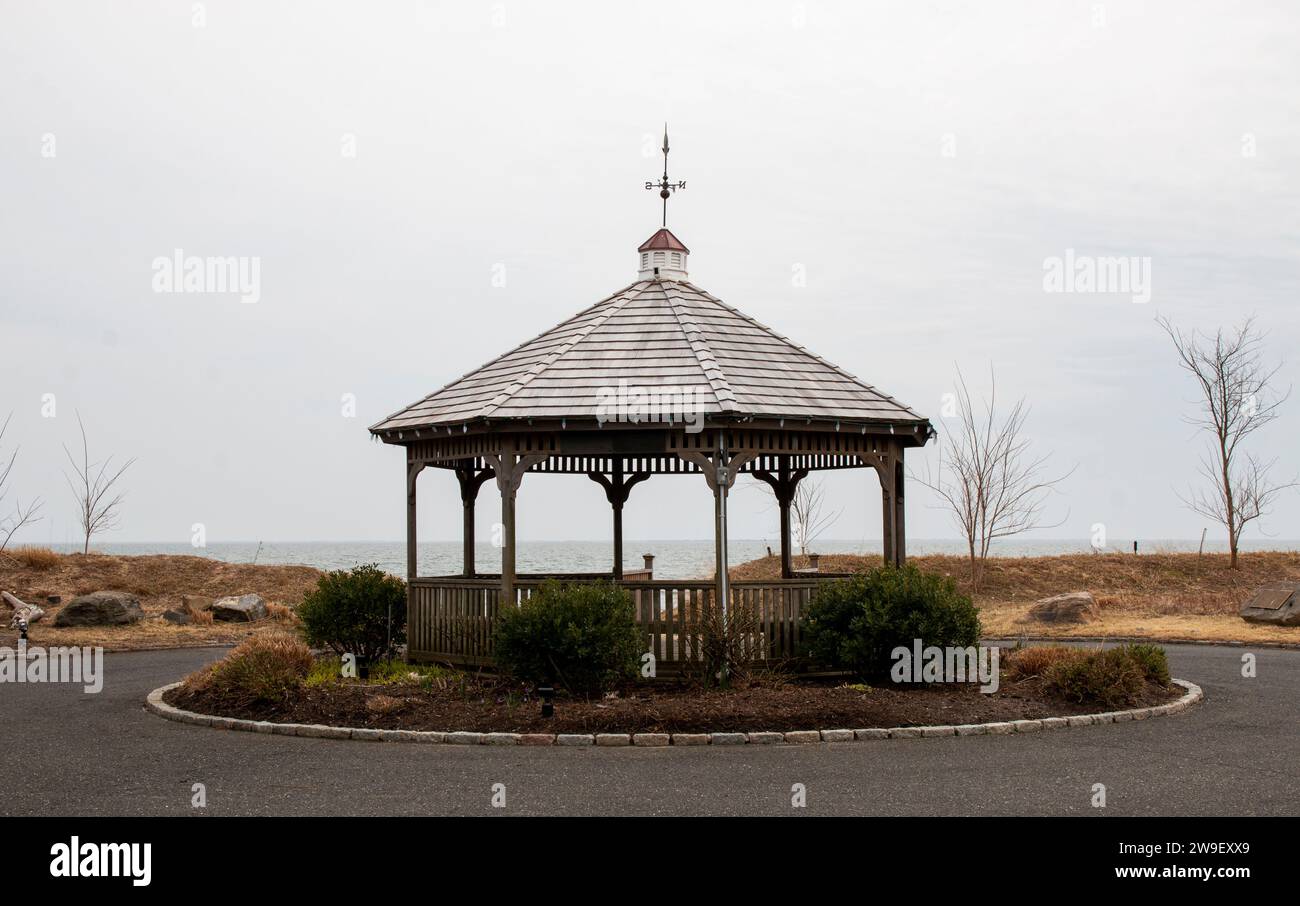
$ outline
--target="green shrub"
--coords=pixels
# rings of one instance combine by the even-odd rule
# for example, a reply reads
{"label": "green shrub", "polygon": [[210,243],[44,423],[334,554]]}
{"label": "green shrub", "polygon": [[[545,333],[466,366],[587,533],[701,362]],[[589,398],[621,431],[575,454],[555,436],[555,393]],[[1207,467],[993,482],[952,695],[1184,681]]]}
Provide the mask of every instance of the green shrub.
{"label": "green shrub", "polygon": [[1044,688],[1070,701],[1083,704],[1099,704],[1112,708],[1133,705],[1143,688],[1147,677],[1145,667],[1125,648],[1091,651],[1085,658],[1060,660],[1043,673]]}
{"label": "green shrub", "polygon": [[[405,641],[406,619],[406,586],[402,580],[384,573],[374,564],[330,572],[320,578],[316,589],[307,593],[297,610],[304,637],[310,645],[327,648],[338,655],[353,654],[362,665],[392,654]],[[389,631],[391,613],[391,641]]]}
{"label": "green shrub", "polygon": [[290,635],[278,633],[260,633],[247,639],[220,661],[185,680],[185,690],[193,692],[210,692],[234,704],[279,703],[302,685],[313,665],[312,652],[302,641]]}
{"label": "green shrub", "polygon": [[1163,648],[1155,645],[1142,643],[1135,643],[1122,646],[1123,650],[1141,667],[1147,680],[1161,686],[1169,686],[1171,679],[1166,654]]}
{"label": "green shrub", "polygon": [[536,683],[553,682],[578,695],[596,695],[635,675],[645,643],[635,623],[633,601],[626,591],[608,583],[566,584],[548,581],[517,608],[506,608],[499,617],[494,632],[494,651],[498,665],[522,681]]}
{"label": "green shrub", "polygon": [[978,614],[970,599],[959,592],[951,578],[922,572],[910,564],[903,567],[882,566],[844,580],[825,583],[818,588],[802,618],[801,629],[805,655],[820,665],[850,670],[862,677],[886,674],[891,664],[890,652],[897,646],[912,647],[913,641],[920,638],[925,646],[970,646],[978,644],[980,629]]}
{"label": "green shrub", "polygon": [[[383,659],[369,664],[368,678],[364,681],[369,686],[406,684],[428,686],[431,680],[443,677],[447,672],[445,668],[435,665],[408,663],[399,659]],[[361,682],[358,676],[344,677],[342,659],[337,656],[316,658],[306,679],[306,686],[323,686],[348,682]]]}

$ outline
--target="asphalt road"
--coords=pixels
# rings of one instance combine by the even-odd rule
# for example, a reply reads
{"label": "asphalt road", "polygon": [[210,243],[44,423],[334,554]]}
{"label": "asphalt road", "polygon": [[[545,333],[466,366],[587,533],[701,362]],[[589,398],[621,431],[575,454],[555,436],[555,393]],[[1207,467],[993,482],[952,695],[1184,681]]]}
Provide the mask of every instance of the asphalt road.
{"label": "asphalt road", "polygon": [[[145,695],[222,654],[214,649],[108,654],[102,693],[85,695],[79,686],[0,684],[0,717],[5,767],[0,773],[0,815],[341,815],[644,814],[683,815],[802,814],[875,815],[1300,815],[1300,651],[1257,649],[1257,677],[1241,677],[1242,647],[1168,646],[1173,673],[1202,685],[1207,699],[1185,714],[1151,720],[1023,735],[897,740],[799,746],[638,749],[504,748],[317,740],[217,730],[170,722],[142,710]],[[791,788],[797,782],[807,789],[807,808],[791,807]],[[193,783],[205,784],[207,808],[191,807]],[[1106,785],[1106,808],[1092,808],[1093,784]],[[492,808],[493,785],[505,783],[506,808]]]}

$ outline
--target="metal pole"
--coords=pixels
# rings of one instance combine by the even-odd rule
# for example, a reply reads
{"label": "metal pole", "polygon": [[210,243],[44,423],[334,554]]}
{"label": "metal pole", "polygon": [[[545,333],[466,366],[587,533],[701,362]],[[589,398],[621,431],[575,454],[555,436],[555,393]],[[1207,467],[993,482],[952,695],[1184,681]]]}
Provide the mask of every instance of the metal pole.
{"label": "metal pole", "polygon": [[724,624],[727,617],[729,592],[727,509],[728,487],[730,477],[727,462],[727,452],[725,440],[725,431],[719,429],[716,465],[715,469],[716,487],[715,495],[717,511],[717,548],[718,578],[717,582],[720,608]]}

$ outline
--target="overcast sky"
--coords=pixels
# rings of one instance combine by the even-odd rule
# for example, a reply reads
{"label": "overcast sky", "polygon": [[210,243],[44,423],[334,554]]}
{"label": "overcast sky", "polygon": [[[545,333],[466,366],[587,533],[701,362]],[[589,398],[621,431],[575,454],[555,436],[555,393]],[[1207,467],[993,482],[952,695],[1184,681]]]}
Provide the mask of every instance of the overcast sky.
{"label": "overcast sky", "polygon": [[[404,531],[401,451],[370,441],[365,427],[634,280],[636,247],[658,226],[658,199],[641,186],[659,173],[658,132],[670,121],[673,177],[689,184],[670,207],[670,226],[690,247],[693,282],[929,416],[937,426],[958,365],[981,391],[992,364],[1004,398],[1028,397],[1033,445],[1069,476],[1052,502],[1045,537],[1086,539],[1097,522],[1114,538],[1198,538],[1206,522],[1180,506],[1203,442],[1182,420],[1194,393],[1155,317],[1206,330],[1257,314],[1283,386],[1300,383],[1300,11],[1264,3],[646,3],[6,2],[0,28],[0,414],[14,412],[4,448],[20,444],[14,492],[46,499],[46,518],[18,540],[41,543],[76,539],[75,506],[62,476],[81,412],[96,456],[135,457],[116,541],[188,541],[193,523],[204,523],[208,541],[400,539]],[[588,479],[531,476],[520,491],[520,539],[606,539],[609,508]],[[629,539],[710,538],[712,498],[700,477],[660,477],[634,490],[625,515]],[[1134,303],[1131,293],[1045,293],[1044,261],[1067,253],[1151,259],[1150,302]],[[174,252],[260,259],[260,295],[155,292],[153,261]],[[879,540],[878,484],[871,471],[832,476],[826,490],[845,510],[830,537]],[[454,479],[426,471],[420,493],[422,539],[456,539],[461,515]],[[1300,397],[1254,443],[1287,479],[1300,472]],[[734,494],[732,537],[772,538],[775,518],[761,492]],[[907,526],[914,538],[954,537],[948,517],[913,484]],[[1292,492],[1262,526],[1278,538],[1300,538],[1300,495]],[[487,486],[479,529],[486,534],[495,507]],[[914,470],[935,462],[934,445],[909,459]]]}

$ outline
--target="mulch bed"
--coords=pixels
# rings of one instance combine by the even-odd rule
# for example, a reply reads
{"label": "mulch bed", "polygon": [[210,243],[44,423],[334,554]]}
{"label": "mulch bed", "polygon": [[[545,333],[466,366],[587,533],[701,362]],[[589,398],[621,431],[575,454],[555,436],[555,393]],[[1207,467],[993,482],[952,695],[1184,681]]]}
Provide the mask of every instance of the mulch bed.
{"label": "mulch bed", "polygon": [[[287,702],[249,704],[225,701],[210,691],[194,694],[179,688],[165,695],[169,704],[195,712],[244,719],[386,729],[530,733],[739,732],[966,724],[1094,713],[1113,709],[1094,704],[1081,705],[1046,694],[1036,678],[1013,684],[1004,678],[998,693],[982,694],[974,684],[855,688],[840,681],[766,679],[722,690],[662,680],[630,686],[617,696],[587,701],[557,695],[553,719],[540,717],[540,701],[521,686],[492,678],[467,676],[440,689],[406,685],[368,685],[353,681],[306,687]],[[1146,707],[1175,700],[1184,690],[1149,685],[1129,707]]]}

